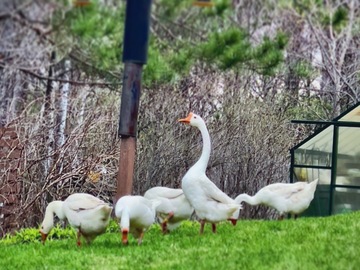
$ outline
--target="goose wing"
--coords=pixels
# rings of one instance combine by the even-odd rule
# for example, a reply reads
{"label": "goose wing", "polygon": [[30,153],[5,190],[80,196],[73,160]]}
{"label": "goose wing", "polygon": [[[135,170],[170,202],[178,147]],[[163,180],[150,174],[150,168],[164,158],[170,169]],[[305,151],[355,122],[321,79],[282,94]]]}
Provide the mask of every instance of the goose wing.
{"label": "goose wing", "polygon": [[199,180],[201,186],[206,196],[209,200],[214,200],[221,203],[227,204],[231,203],[234,204],[234,201],[226,194],[222,191],[205,175],[203,175]]}
{"label": "goose wing", "polygon": [[306,183],[304,182],[297,182],[292,184],[284,183],[279,183],[271,185],[270,185],[267,187],[268,191],[272,192],[276,194],[276,196],[282,197],[286,199],[287,199],[300,192],[304,190],[306,186]]}
{"label": "goose wing", "polygon": [[105,205],[107,204],[103,201],[89,194],[83,193],[75,193],[77,194],[70,195],[64,202],[70,210],[78,212],[80,211],[94,209],[101,205]]}
{"label": "goose wing", "polygon": [[183,194],[183,193],[182,189],[176,189],[164,187],[153,187],[145,192],[144,197],[149,199],[153,199],[161,197],[164,198],[170,199],[175,198]]}

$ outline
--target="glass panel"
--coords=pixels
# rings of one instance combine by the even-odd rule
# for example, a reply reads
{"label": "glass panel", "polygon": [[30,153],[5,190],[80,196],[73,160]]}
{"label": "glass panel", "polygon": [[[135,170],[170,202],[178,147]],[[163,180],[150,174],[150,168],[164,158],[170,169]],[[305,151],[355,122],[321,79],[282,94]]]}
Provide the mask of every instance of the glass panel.
{"label": "glass panel", "polygon": [[360,105],[358,105],[345,115],[338,120],[339,121],[349,121],[360,122]]}
{"label": "glass panel", "polygon": [[328,216],[329,214],[330,208],[329,210],[330,202],[330,185],[325,185],[318,183],[314,196],[314,198],[311,202],[308,208],[301,216]]}
{"label": "glass panel", "polygon": [[339,127],[339,138],[338,153],[341,154],[354,156],[355,155],[359,155],[360,153],[360,146],[359,141],[360,131],[360,127]]}
{"label": "glass panel", "polygon": [[324,130],[295,150],[295,157],[294,155],[296,165],[309,165],[330,166],[331,164],[332,145],[333,139],[333,125]]}
{"label": "glass panel", "polygon": [[332,157],[331,152],[329,153],[313,150],[298,149],[294,151],[295,162],[293,162],[297,165],[303,165],[322,166],[330,166],[331,164]]}
{"label": "glass panel", "polygon": [[329,215],[330,199],[330,181],[331,169],[300,168],[295,168],[294,177],[294,181],[298,181],[295,179],[306,179],[304,180],[310,182],[316,179],[319,179],[319,182],[315,192],[314,197],[309,207],[301,216],[325,216]]}
{"label": "glass panel", "polygon": [[332,152],[333,131],[333,125],[330,126],[326,128],[314,137],[302,145],[300,148],[305,149],[312,150],[316,150],[329,153]]}
{"label": "glass panel", "polygon": [[339,188],[335,188],[334,197],[333,209],[333,213],[331,214],[336,214],[349,212],[353,211],[360,210],[360,191],[359,189],[351,188],[341,188],[337,187]]}
{"label": "glass panel", "polygon": [[337,172],[336,184],[360,186],[360,144],[359,140],[360,136],[360,128],[340,127],[339,130],[339,141],[337,163]]}
{"label": "glass panel", "polygon": [[293,176],[294,182],[301,181],[305,181],[310,182],[316,179],[320,179],[318,184],[325,185],[330,185],[331,179],[331,170],[329,169],[306,168],[297,167],[295,168],[294,169],[294,174]]}

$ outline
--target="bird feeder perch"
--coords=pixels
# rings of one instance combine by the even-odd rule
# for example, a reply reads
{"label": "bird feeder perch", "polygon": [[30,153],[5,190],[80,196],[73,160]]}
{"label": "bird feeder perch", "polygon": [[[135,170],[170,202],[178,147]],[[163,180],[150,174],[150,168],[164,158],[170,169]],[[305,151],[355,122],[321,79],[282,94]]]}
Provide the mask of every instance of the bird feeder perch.
{"label": "bird feeder perch", "polygon": [[197,0],[199,1],[194,1],[193,4],[193,6],[204,7],[210,7],[214,6],[214,3],[210,1],[212,0]]}
{"label": "bird feeder perch", "polygon": [[85,7],[90,5],[92,3],[88,0],[75,0],[74,2],[73,0],[73,5],[76,7]]}

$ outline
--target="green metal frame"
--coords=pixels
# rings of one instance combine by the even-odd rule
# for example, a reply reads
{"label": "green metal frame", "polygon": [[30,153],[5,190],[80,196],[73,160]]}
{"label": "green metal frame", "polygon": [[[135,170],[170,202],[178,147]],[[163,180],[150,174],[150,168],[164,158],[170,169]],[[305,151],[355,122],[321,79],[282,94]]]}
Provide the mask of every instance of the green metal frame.
{"label": "green metal frame", "polygon": [[334,126],[333,135],[333,142],[332,155],[331,176],[330,189],[329,208],[329,215],[332,215],[333,205],[334,192],[336,185],[336,178],[337,166],[337,162],[338,156],[337,158],[338,150],[338,145],[339,139],[338,141],[339,135],[339,128],[338,126]]}
{"label": "green metal frame", "polygon": [[[341,114],[332,121],[322,121],[300,120],[292,120],[291,123],[312,124],[324,125],[320,128],[313,134],[292,148],[290,150],[291,157],[290,172],[290,183],[294,183],[294,168],[303,168],[326,169],[330,169],[331,171],[330,191],[329,202],[329,210],[328,215],[331,215],[333,211],[333,204],[335,188],[339,187],[343,187],[356,189],[360,189],[360,186],[354,186],[342,185],[336,184],[337,163],[338,155],[339,131],[339,127],[353,127],[360,128],[360,122],[342,121],[337,121],[340,119],[358,106],[360,106],[360,102],[359,102]],[[304,165],[295,165],[295,151],[301,146],[319,134],[324,130],[331,125],[335,126],[334,127],[333,134],[333,141],[331,157],[331,166]]]}

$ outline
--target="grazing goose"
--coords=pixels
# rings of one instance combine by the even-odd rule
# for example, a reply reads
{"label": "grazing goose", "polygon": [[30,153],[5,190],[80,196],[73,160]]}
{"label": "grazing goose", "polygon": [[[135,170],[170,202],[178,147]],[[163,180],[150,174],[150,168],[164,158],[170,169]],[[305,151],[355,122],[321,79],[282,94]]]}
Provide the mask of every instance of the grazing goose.
{"label": "grazing goose", "polygon": [[153,187],[145,192],[144,197],[148,199],[156,199],[161,202],[156,211],[161,224],[162,230],[164,234],[175,229],[180,225],[182,221],[190,218],[194,211],[194,209],[183,193],[182,189],[174,189],[166,187]]}
{"label": "grazing goose", "polygon": [[106,228],[109,224],[111,212],[113,208],[103,201],[89,194],[83,193],[76,193],[71,195],[64,201],[54,201],[48,204],[45,212],[45,216],[40,229],[43,244],[44,244],[49,233],[54,226],[54,214],[61,220],[67,219],[70,225],[77,230],[77,245],[81,246],[81,240],[80,242],[81,235],[85,238],[88,244],[97,236],[105,232]]}
{"label": "grazing goose", "polygon": [[317,179],[309,183],[305,182],[287,183],[277,183],[271,184],[259,190],[254,196],[250,196],[244,193],[237,196],[234,200],[238,203],[245,202],[251,205],[257,205],[261,204],[266,205],[275,209],[280,213],[280,219],[282,219],[286,213],[293,214],[295,219],[301,213],[306,210],[309,206],[314,197],[314,193],[317,187],[318,179]]}
{"label": "grazing goose", "polygon": [[200,234],[203,233],[205,222],[209,222],[212,223],[212,231],[216,233],[216,223],[225,220],[231,220],[235,224],[238,217],[241,206],[219,189],[206,175],[206,169],[210,157],[211,147],[211,140],[205,122],[200,116],[190,112],[186,118],[185,118],[178,121],[198,128],[201,132],[203,143],[202,153],[199,159],[186,173],[182,179],[182,189],[186,197],[194,208],[196,213],[200,220]]}
{"label": "grazing goose", "polygon": [[115,214],[120,220],[120,226],[122,234],[122,241],[124,245],[128,244],[128,234],[129,232],[138,240],[138,244],[141,245],[144,233],[155,221],[156,212],[156,208],[161,202],[154,200],[149,200],[141,196],[134,196],[128,195],[120,198],[117,202],[115,208]]}

